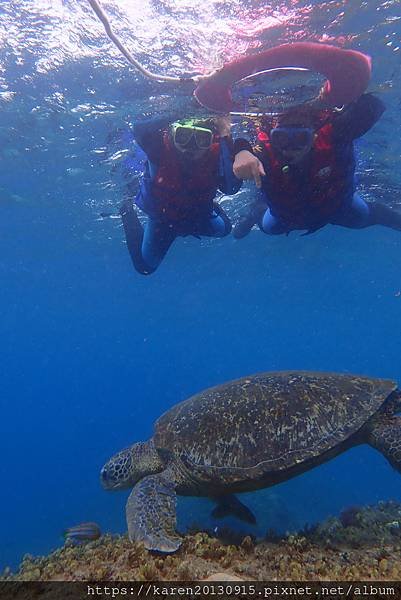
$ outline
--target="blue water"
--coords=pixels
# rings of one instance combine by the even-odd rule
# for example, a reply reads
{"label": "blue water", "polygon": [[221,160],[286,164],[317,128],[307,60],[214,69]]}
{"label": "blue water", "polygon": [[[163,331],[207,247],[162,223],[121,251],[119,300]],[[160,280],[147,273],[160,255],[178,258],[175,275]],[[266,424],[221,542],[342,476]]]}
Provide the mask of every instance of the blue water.
{"label": "blue water", "polygon": [[[62,544],[61,530],[82,521],[97,521],[104,532],[125,532],[124,508],[126,493],[105,493],[99,485],[99,468],[115,451],[152,435],[152,421],[169,406],[206,387],[256,371],[283,369],[335,370],[401,379],[400,349],[401,337],[401,234],[381,228],[359,231],[328,227],[312,236],[267,237],[255,231],[245,240],[200,241],[189,238],[177,240],[156,275],[146,278],[133,273],[118,219],[99,220],[100,210],[117,206],[123,190],[92,152],[103,145],[108,133],[131,116],[133,102],[123,85],[110,86],[117,76],[113,66],[91,69],[92,57],[54,67],[44,74],[25,57],[24,66],[18,65],[17,50],[6,43],[2,51],[6,68],[3,84],[21,95],[6,103],[0,118],[1,157],[0,204],[0,338],[1,342],[0,529],[0,567],[17,564],[23,553],[44,554]],[[287,530],[337,513],[345,506],[393,498],[401,501],[401,478],[376,451],[362,446],[301,477],[271,489],[246,495],[246,503],[257,513],[259,536],[272,526]],[[355,28],[351,4],[343,3],[351,18],[337,26],[336,34],[353,32],[357,36],[353,46],[378,56],[375,80],[390,108],[383,119],[359,144],[361,187],[391,204],[397,201],[401,153],[399,142],[388,135],[399,123],[399,92],[385,81],[400,82],[399,55],[386,45],[388,32],[400,39],[400,21],[385,21],[397,15],[396,5],[388,5],[370,38],[362,35],[364,20]],[[194,521],[205,528],[215,524],[208,518],[212,505],[207,499],[179,499],[179,527],[183,530]],[[72,109],[92,96],[92,102],[115,106],[112,112],[84,118]],[[21,12],[20,39],[32,40],[24,1],[10,3]],[[62,110],[46,97],[63,92]],[[53,26],[54,15],[43,12],[44,25]],[[376,18],[374,3],[364,23]],[[63,4],[64,10],[75,7],[73,2]],[[123,79],[126,66],[119,67]]]}

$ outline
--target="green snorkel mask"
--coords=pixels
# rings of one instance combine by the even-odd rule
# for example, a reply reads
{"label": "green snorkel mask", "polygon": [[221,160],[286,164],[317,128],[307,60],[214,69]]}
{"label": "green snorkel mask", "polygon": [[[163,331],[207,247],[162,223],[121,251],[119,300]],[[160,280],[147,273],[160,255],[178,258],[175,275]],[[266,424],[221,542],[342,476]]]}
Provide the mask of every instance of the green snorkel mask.
{"label": "green snorkel mask", "polygon": [[195,125],[193,121],[177,121],[171,125],[172,138],[175,145],[182,151],[191,150],[206,150],[211,147],[213,139],[213,134],[212,130],[201,126]]}

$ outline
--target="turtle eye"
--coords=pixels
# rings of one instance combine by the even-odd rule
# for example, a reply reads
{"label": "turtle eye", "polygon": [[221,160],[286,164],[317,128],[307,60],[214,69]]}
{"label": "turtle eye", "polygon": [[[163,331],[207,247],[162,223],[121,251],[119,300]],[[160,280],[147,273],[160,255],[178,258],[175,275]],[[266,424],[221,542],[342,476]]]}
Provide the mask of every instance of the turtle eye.
{"label": "turtle eye", "polygon": [[107,482],[108,480],[108,472],[106,468],[104,466],[101,470],[101,479],[103,482]]}

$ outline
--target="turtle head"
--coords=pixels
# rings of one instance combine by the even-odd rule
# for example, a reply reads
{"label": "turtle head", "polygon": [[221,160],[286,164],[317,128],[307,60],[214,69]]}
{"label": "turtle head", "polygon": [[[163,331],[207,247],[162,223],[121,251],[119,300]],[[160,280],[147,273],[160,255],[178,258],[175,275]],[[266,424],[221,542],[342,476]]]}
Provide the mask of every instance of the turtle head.
{"label": "turtle head", "polygon": [[109,460],[103,467],[100,475],[102,486],[107,490],[118,490],[132,487],[141,479],[146,476],[160,472],[164,470],[164,465],[157,451],[154,446],[153,441],[136,443],[112,456]]}

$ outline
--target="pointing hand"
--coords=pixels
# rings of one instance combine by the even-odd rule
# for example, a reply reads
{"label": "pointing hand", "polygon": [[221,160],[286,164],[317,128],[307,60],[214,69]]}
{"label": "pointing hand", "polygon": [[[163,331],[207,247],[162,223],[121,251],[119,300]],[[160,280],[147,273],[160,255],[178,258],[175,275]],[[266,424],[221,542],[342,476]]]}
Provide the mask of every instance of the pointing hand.
{"label": "pointing hand", "polygon": [[257,187],[260,188],[262,183],[261,177],[266,175],[263,165],[259,159],[247,150],[243,150],[236,154],[233,166],[233,171],[235,176],[240,179],[253,179]]}

